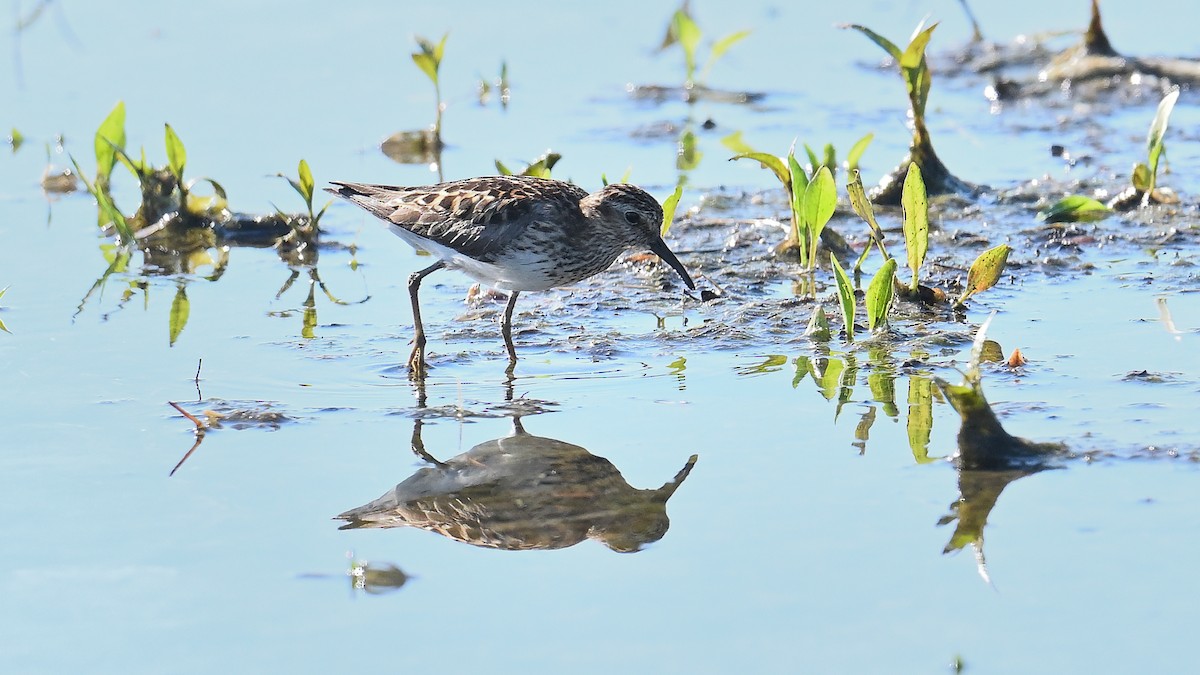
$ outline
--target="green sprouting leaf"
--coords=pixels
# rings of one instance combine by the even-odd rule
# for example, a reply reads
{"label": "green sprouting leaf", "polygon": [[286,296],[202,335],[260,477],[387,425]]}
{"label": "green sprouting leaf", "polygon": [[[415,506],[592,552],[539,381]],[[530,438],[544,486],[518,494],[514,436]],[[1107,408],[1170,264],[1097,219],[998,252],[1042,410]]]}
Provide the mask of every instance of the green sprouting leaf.
{"label": "green sprouting leaf", "polygon": [[14,154],[18,151],[24,142],[24,136],[17,128],[13,127],[9,137],[9,141],[11,149]]}
{"label": "green sprouting leaf", "polygon": [[662,206],[663,212],[663,221],[660,230],[660,235],[665,237],[671,227],[678,204],[681,198],[683,189],[682,185],[677,185],[672,193],[664,201]]}
{"label": "green sprouting leaf", "polygon": [[438,75],[446,41],[448,37],[447,32],[436,45],[424,37],[415,36],[420,50],[411,54],[412,60],[427,76],[434,84],[438,85]]}
{"label": "green sprouting leaf", "polygon": [[125,122],[126,114],[123,100],[118,102],[99,126],[95,135],[94,146],[97,163],[96,182],[101,185],[107,185],[111,171],[117,159],[113,147],[123,149],[126,143]]}
{"label": "green sprouting leaf", "polygon": [[126,218],[115,205],[106,189],[102,189],[95,183],[89,182],[74,158],[70,156],[71,161],[77,175],[83,182],[89,193],[96,199],[101,221],[101,226],[111,223],[117,231],[120,241],[124,244],[131,243],[134,239],[134,233]]}
{"label": "green sprouting leaf", "polygon": [[[887,260],[891,257],[888,253],[883,242],[883,233],[875,218],[873,207],[865,192],[858,169],[851,169],[851,181],[846,185],[850,203],[855,213],[868,224],[872,240],[879,249],[882,256]],[[858,271],[870,250],[870,246],[866,246],[854,269]]]}
{"label": "green sprouting leaf", "polygon": [[747,156],[755,152],[751,146],[743,140],[743,132],[739,130],[732,133],[720,139],[720,143],[739,157]]}
{"label": "green sprouting leaf", "polygon": [[553,167],[561,158],[561,154],[552,152],[548,152],[528,165],[521,175],[545,178],[550,178]]}
{"label": "green sprouting leaf", "polygon": [[714,43],[711,49],[707,60],[698,79],[704,81],[714,65],[732,45],[740,41],[750,35],[751,31],[747,30],[743,30],[726,36]]}
{"label": "green sprouting leaf", "polygon": [[921,63],[925,58],[925,52],[934,31],[938,25],[935,23],[927,28],[918,31],[913,37],[903,52],[898,59],[900,67],[906,69],[914,69],[919,67]]}
{"label": "green sprouting leaf", "polygon": [[808,241],[810,248],[808,259],[815,263],[816,250],[822,231],[836,209],[837,199],[837,188],[830,169],[822,165],[817,171],[812,180],[805,189],[803,200],[803,216],[808,233]]}
{"label": "green sprouting leaf", "polygon": [[961,296],[955,304],[958,307],[962,307],[967,299],[973,295],[993,287],[1000,279],[1012,248],[1004,243],[980,253],[969,269],[966,285]]}
{"label": "green sprouting leaf", "polygon": [[857,169],[861,158],[865,151],[872,141],[874,137],[874,133],[868,133],[853,144],[847,155],[847,163],[849,170],[853,171]]}
{"label": "green sprouting leaf", "polygon": [[1167,129],[1168,121],[1172,110],[1179,96],[1179,89],[1177,84],[1159,103],[1155,116],[1150,127],[1147,139],[1148,165],[1150,176],[1149,188],[1145,192],[1152,193],[1155,187],[1158,167],[1164,147],[1163,138]]}
{"label": "green sprouting leaf", "polygon": [[304,187],[302,185],[300,181],[282,173],[277,173],[276,176],[285,179],[298,194],[303,198],[305,197]]}
{"label": "green sprouting leaf", "polygon": [[1141,192],[1149,193],[1150,188],[1152,181],[1152,175],[1148,166],[1143,163],[1137,163],[1134,168],[1131,179],[1135,189]]}
{"label": "green sprouting leaf", "polygon": [[138,179],[139,184],[144,183],[148,169],[145,162],[145,153],[143,148],[141,152],[141,158],[140,162],[134,160],[123,150],[112,146],[117,159]]}
{"label": "green sprouting leaf", "polygon": [[831,253],[830,260],[834,271],[838,294],[842,312],[847,342],[854,342],[854,325],[856,306],[853,287],[846,273],[841,266],[835,255]]}
{"label": "green sprouting leaf", "polygon": [[438,65],[430,55],[422,53],[412,53],[411,56],[413,61],[427,76],[433,82],[437,83]]}
{"label": "green sprouting leaf", "polygon": [[513,175],[513,171],[510,169],[498,159],[496,159],[495,164],[498,174],[504,176],[508,176]]}
{"label": "green sprouting leaf", "polygon": [[1097,200],[1083,195],[1070,195],[1060,200],[1046,209],[1038,212],[1036,218],[1047,223],[1074,222],[1088,222],[1100,220],[1108,216],[1111,212],[1109,208]]}
{"label": "green sprouting leaf", "polygon": [[822,306],[818,305],[811,315],[810,320],[803,335],[810,337],[813,340],[822,342],[827,341],[831,338],[831,334],[830,325],[826,314]]}
{"label": "green sprouting leaf", "polygon": [[903,230],[905,237],[908,265],[912,272],[911,291],[917,292],[919,270],[924,261],[928,245],[928,206],[925,185],[918,165],[913,161],[909,166],[904,185],[901,199],[904,212]]}
{"label": "green sprouting leaf", "polygon": [[814,175],[819,166],[821,166],[821,162],[819,161],[815,152],[808,144],[804,144],[805,151]]}
{"label": "green sprouting leaf", "polygon": [[315,182],[308,164],[304,159],[300,159],[298,167],[298,172],[300,192],[301,196],[305,199],[306,203],[311,207],[311,202],[315,187]]}
{"label": "green sprouting leaf", "polygon": [[925,51],[937,23],[924,30],[917,32],[900,58],[900,68],[908,89],[915,117],[923,118],[925,108],[931,84],[931,78],[925,57]]}
{"label": "green sprouting leaf", "polygon": [[894,298],[894,280],[897,263],[895,259],[888,258],[873,277],[866,292],[865,303],[870,330],[873,331],[887,324],[887,317]]}
{"label": "green sprouting leaf", "polygon": [[684,51],[687,77],[687,81],[691,83],[695,77],[696,59],[696,54],[701,37],[701,32],[698,26],[683,8],[676,11],[671,20],[672,29],[676,40]]}
{"label": "green sprouting leaf", "polygon": [[832,172],[836,172],[837,168],[836,151],[834,147],[831,143],[827,143],[823,149],[823,157],[822,164]]}
{"label": "green sprouting leaf", "polygon": [[187,158],[184,144],[169,124],[165,124],[165,143],[169,166],[176,179],[182,183],[184,170]]}
{"label": "green sprouting leaf", "polygon": [[186,325],[190,312],[190,303],[186,294],[186,287],[181,283],[177,288],[177,292],[171,306],[169,317],[169,343],[172,347]]}
{"label": "green sprouting leaf", "polygon": [[706,81],[707,77],[714,65],[732,45],[748,36],[750,33],[749,29],[728,35],[714,43],[705,64],[697,78],[698,81],[702,82]]}
{"label": "green sprouting leaf", "polygon": [[791,184],[791,179],[787,164],[782,158],[768,153],[756,152],[748,152],[738,154],[730,158],[731,161],[742,159],[750,159],[759,162],[762,167],[771,170],[785,188],[789,188]]}
{"label": "green sprouting leaf", "polygon": [[898,46],[865,26],[854,24],[840,26],[843,28],[856,30],[862,33],[886,51],[895,61],[900,62],[902,53]]}
{"label": "green sprouting leaf", "polygon": [[805,172],[796,159],[794,152],[790,151],[787,158],[789,172],[790,206],[793,224],[793,236],[800,246],[801,262],[807,267],[809,262],[808,258],[809,248],[807,244],[807,238],[810,231],[804,214],[804,195],[807,189],[808,181]]}

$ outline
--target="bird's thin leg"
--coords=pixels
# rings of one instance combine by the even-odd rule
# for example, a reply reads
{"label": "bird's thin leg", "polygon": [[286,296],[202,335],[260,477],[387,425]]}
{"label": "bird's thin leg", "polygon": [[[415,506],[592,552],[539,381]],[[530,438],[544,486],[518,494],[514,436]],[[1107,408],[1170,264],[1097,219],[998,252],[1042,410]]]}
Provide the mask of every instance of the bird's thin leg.
{"label": "bird's thin leg", "polygon": [[515,348],[512,339],[512,314],[520,291],[513,290],[509,298],[502,318],[501,327],[502,334],[509,357],[510,363],[509,370],[511,371],[517,360]]}
{"label": "bird's thin leg", "polygon": [[414,339],[414,347],[408,362],[411,377],[422,380],[425,376],[426,368],[424,353],[426,339],[421,318],[418,295],[420,284],[424,277],[444,267],[444,261],[439,261],[424,269],[414,273],[409,277],[408,288],[411,302],[415,334]]}

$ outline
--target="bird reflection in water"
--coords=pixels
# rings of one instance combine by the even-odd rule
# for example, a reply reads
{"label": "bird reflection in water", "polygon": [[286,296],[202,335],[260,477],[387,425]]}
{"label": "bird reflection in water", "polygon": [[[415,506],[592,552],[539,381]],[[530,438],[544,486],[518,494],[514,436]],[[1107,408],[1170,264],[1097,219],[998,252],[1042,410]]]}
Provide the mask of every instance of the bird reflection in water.
{"label": "bird reflection in water", "polygon": [[657,489],[638,489],[629,485],[611,461],[594,455],[581,446],[526,433],[519,417],[513,417],[513,434],[480,444],[444,462],[428,454],[421,439],[421,420],[415,420],[412,441],[413,452],[429,463],[380,498],[336,517],[347,522],[338,529],[409,527],[423,528],[475,546],[509,550],[552,549],[565,548],[591,538],[618,552],[635,552],[664,536],[669,526],[666,503],[691,472],[698,456],[692,455],[673,479]]}

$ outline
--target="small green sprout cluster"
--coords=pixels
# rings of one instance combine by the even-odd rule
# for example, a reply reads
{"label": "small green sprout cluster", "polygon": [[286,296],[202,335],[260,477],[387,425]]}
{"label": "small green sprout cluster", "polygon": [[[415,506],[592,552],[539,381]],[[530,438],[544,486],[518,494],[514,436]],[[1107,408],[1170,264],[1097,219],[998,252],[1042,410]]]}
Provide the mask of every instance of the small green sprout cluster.
{"label": "small green sprout cluster", "polygon": [[[716,41],[712,45],[702,67],[697,74],[698,54],[703,35],[701,30],[691,15],[685,2],[672,16],[660,50],[665,50],[677,44],[684,53],[686,75],[684,84],[685,90],[690,91],[698,86],[703,87],[709,73],[716,62],[727,52],[729,48],[749,35],[751,31],[745,30],[729,34]],[[695,100],[689,97],[689,101]]]}

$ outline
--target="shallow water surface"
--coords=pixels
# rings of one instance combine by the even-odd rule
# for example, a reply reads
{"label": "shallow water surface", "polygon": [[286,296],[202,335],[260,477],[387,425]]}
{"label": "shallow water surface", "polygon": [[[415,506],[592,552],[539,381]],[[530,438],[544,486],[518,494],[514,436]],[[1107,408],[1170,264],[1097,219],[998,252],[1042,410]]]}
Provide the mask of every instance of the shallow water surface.
{"label": "shallow water surface", "polygon": [[[505,7],[355,5],[334,10],[320,3],[105,5],[62,1],[20,34],[0,82],[26,146],[0,160],[0,289],[0,361],[4,366],[0,591],[0,672],[318,672],[388,668],[497,672],[943,672],[959,657],[970,673],[1187,671],[1196,658],[1178,630],[1195,621],[1197,585],[1187,570],[1196,548],[1200,307],[1197,270],[1195,95],[1184,91],[1167,138],[1177,209],[1111,219],[1051,238],[1019,191],[1122,186],[1142,149],[1157,95],[1117,102],[1025,101],[990,112],[981,77],[934,78],[930,122],[942,159],[963,177],[994,188],[977,202],[935,207],[932,278],[951,287],[984,243],[1013,245],[1010,273],[962,314],[901,308],[888,336],[819,342],[803,336],[814,302],[798,296],[796,265],[771,257],[787,213],[772,175],[749,162],[731,162],[719,139],[736,130],[760,150],[782,153],[794,140],[839,148],[874,130],[863,176],[882,176],[907,149],[902,85],[866,39],[831,25],[859,21],[901,40],[927,11],[942,21],[930,51],[950,52],[970,35],[957,4],[884,3],[799,9],[756,2],[739,11],[693,2],[702,29],[755,31],[712,69],[712,86],[767,94],[755,105],[636,101],[626,84],[677,84],[681,56],[654,53],[673,7],[623,2],[514,12]],[[465,302],[467,279],[440,271],[421,287],[432,369],[424,387],[410,383],[402,366],[412,337],[405,278],[428,263],[368,216],[343,203],[329,209],[317,257],[298,262],[271,248],[206,249],[165,274],[139,253],[113,273],[91,197],[77,193],[45,199],[37,183],[55,136],[90,171],[94,128],[119,98],[127,103],[129,144],[162,163],[161,123],[169,122],[187,142],[189,175],[218,178],[235,208],[259,214],[301,206],[279,173],[306,157],[321,184],[332,179],[420,185],[437,179],[427,166],[394,164],[377,149],[384,136],[430,123],[433,89],[410,62],[411,33],[450,34],[443,71],[446,178],[493,173],[495,158],[518,167],[550,148],[564,155],[554,174],[592,188],[625,172],[661,199],[683,177],[683,210],[667,241],[700,282],[725,294],[709,303],[684,295],[669,270],[630,260],[573,288],[522,295],[514,328],[520,362],[510,379],[496,321],[504,300]],[[1065,443],[1069,452],[1043,471],[960,472],[951,461],[960,422],[931,379],[958,380],[978,326],[995,310],[988,337],[1030,359],[1022,369],[984,363],[983,388],[1005,428],[1021,437]],[[1137,3],[1106,2],[1106,20],[1117,48],[1141,55],[1195,53],[1191,4],[1163,3],[1180,21],[1149,21]],[[990,40],[1085,25],[1086,3],[1069,8],[1028,2],[1015,9],[976,7]],[[514,87],[509,109],[475,103],[474,84],[506,60]],[[693,170],[677,168],[677,136],[694,127],[704,156]],[[372,513],[391,527],[342,528],[341,515],[390,495]],[[1094,158],[1069,171],[1047,149],[1058,142]],[[818,301],[839,322],[831,279],[818,272]],[[861,246],[863,226],[841,212],[830,225]],[[128,211],[138,196],[123,174],[114,193]],[[899,213],[880,212],[897,252]],[[207,426],[198,446],[195,425],[167,403],[174,402]]]}

